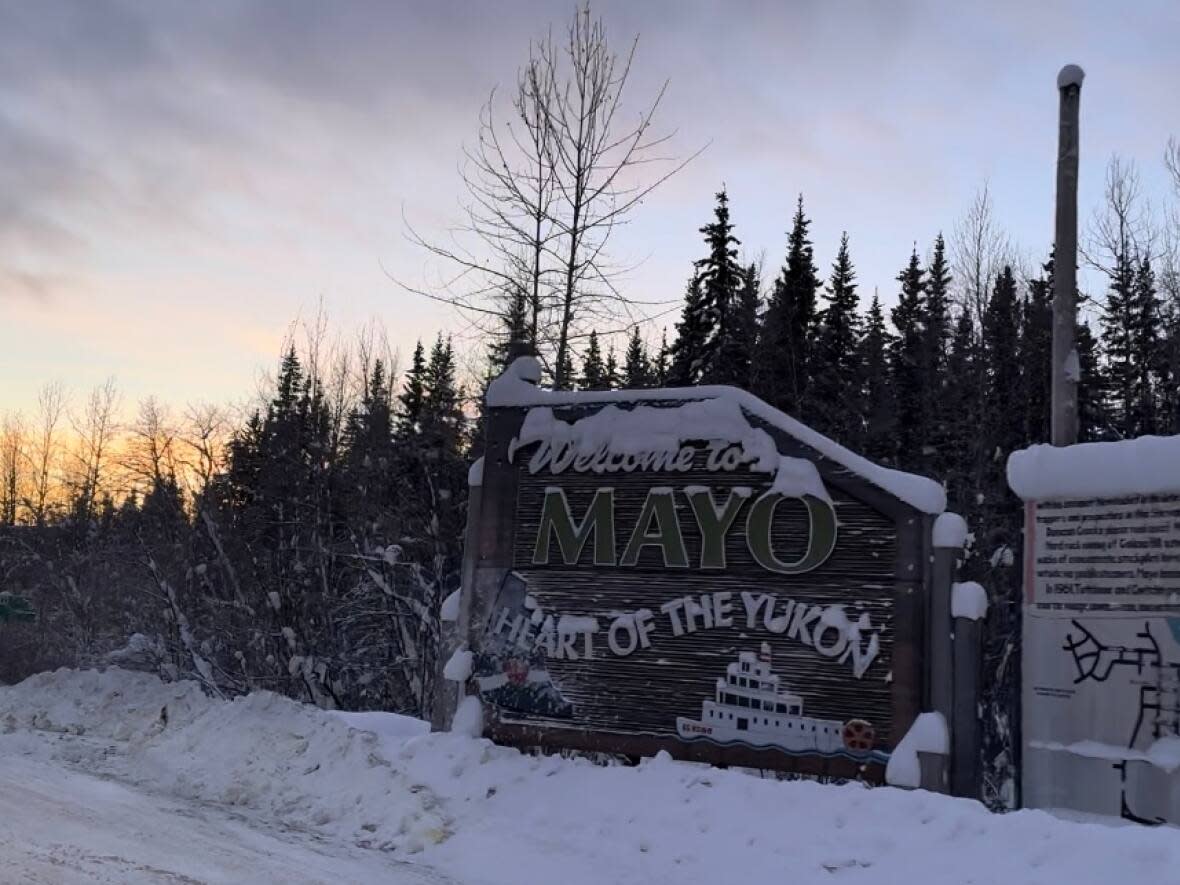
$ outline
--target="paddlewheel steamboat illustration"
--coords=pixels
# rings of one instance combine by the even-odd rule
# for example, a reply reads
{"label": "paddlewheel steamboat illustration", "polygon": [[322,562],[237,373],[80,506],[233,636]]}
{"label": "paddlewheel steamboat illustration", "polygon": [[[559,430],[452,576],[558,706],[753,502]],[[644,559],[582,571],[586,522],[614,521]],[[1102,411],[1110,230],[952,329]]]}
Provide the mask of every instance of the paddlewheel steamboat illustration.
{"label": "paddlewheel steamboat illustration", "polygon": [[875,730],[868,721],[855,718],[844,721],[820,719],[803,715],[803,698],[780,685],[780,677],[772,672],[770,647],[763,643],[760,653],[741,651],[737,661],[727,665],[725,677],[717,679],[714,698],[704,700],[700,719],[676,717],[677,734],[684,740],[707,740],[722,744],[742,743],[755,747],[775,747],[794,753],[846,754],[859,757],[877,755],[873,750]]}

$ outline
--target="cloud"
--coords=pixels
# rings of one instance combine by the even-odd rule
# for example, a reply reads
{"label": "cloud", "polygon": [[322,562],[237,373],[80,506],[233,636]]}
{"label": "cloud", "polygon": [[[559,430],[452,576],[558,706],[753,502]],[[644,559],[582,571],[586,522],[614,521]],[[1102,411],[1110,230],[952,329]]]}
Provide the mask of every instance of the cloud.
{"label": "cloud", "polygon": [[[492,86],[512,83],[532,41],[550,25],[560,40],[573,1],[505,3],[287,0],[196,3],[186,0],[56,0],[0,3],[0,296],[46,300],[139,317],[145,298],[201,308],[248,327],[281,326],[303,305],[326,293],[359,315],[388,314],[403,345],[451,318],[397,293],[380,272],[380,261],[404,278],[423,276],[423,258],[402,240],[402,210],[429,236],[457,220],[459,145],[474,138],[477,112]],[[1084,98],[1083,195],[1111,150],[1159,152],[1172,122],[1162,113],[1180,76],[1174,45],[1179,4],[1162,0],[1129,14],[1103,4],[1005,3],[966,7],[933,2],[745,2],[603,0],[595,4],[619,50],[636,31],[642,35],[629,95],[639,102],[672,80],[661,118],[681,157],[710,141],[707,154],[649,199],[617,246],[620,260],[652,256],[626,283],[640,298],[678,298],[715,190],[726,181],[743,247],[777,267],[796,193],[806,193],[819,265],[826,268],[842,228],[850,229],[863,292],[880,283],[886,300],[912,242],[949,229],[982,178],[990,175],[1007,225],[1038,254],[1048,248],[1057,66],[1077,59],[1091,71]],[[126,324],[142,336],[166,335],[164,309],[148,323]]]}

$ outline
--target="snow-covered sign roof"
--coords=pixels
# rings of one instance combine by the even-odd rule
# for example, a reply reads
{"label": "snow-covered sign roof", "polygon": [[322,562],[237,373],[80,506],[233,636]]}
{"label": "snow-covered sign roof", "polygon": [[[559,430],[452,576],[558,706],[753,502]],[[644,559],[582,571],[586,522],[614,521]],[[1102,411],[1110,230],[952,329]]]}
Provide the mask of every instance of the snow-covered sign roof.
{"label": "snow-covered sign roof", "polygon": [[[748,393],[733,387],[713,386],[644,390],[571,392],[546,390],[537,386],[541,374],[539,364],[532,357],[520,357],[487,387],[488,407],[548,407],[653,402],[715,403],[711,407],[691,409],[691,420],[650,422],[654,430],[676,437],[676,441],[724,439],[743,444],[752,443],[751,433],[755,430],[746,419],[752,416],[781,431],[886,492],[925,513],[940,514],[946,507],[946,497],[942,486],[931,479],[883,467],[851,451]],[[797,470],[798,464],[779,464],[778,469],[779,481],[787,481],[784,472]]]}
{"label": "snow-covered sign roof", "polygon": [[1036,501],[1069,498],[1099,498],[1174,492],[1180,492],[1180,436],[1161,437],[1145,436],[1134,439],[1114,442],[1086,443],[1063,447],[1039,445],[1011,453],[1007,466],[1008,484],[1022,499]]}

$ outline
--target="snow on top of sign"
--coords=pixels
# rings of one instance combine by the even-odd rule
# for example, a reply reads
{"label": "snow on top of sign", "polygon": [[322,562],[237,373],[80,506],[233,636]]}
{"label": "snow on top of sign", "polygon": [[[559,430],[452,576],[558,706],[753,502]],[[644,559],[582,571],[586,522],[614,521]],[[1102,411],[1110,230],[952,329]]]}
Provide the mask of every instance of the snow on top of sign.
{"label": "snow on top of sign", "polygon": [[1038,445],[1011,453],[1007,466],[1008,483],[1012,490],[1023,499],[1036,501],[1066,498],[1098,498],[1180,491],[1180,436],[1144,436],[1135,439],[1113,442],[1084,443],[1065,447]]}
{"label": "snow on top of sign", "polygon": [[772,491],[791,496],[811,495],[831,503],[831,500],[814,463],[808,460],[786,456],[780,456],[776,477],[772,487]]}
{"label": "snow on top of sign", "polygon": [[960,549],[965,546],[968,533],[968,526],[963,517],[956,513],[947,511],[942,513],[936,518],[933,528],[933,545],[937,548],[949,548]]}
{"label": "snow on top of sign", "polygon": [[[578,449],[590,454],[606,443],[621,452],[666,447],[673,452],[682,442],[700,440],[740,443],[755,460],[754,469],[776,474],[776,481],[792,492],[811,482],[796,464],[783,465],[773,440],[761,429],[752,427],[747,416],[756,417],[924,513],[939,514],[946,508],[946,496],[942,486],[929,478],[882,467],[853,452],[743,390],[725,386],[619,391],[549,391],[536,386],[541,373],[534,357],[520,357],[487,387],[487,404],[491,407],[531,407],[516,445],[547,438],[539,432],[577,433]],[[570,424],[553,418],[551,407],[606,403],[599,412]],[[657,402],[684,401],[679,407],[636,406],[625,410],[614,404],[638,401]],[[568,431],[555,426],[562,423]]]}
{"label": "snow on top of sign", "polygon": [[940,712],[926,712],[919,715],[902,740],[893,751],[886,766],[886,780],[888,784],[903,787],[918,788],[921,784],[920,764],[918,757],[918,752],[945,754],[949,753],[949,735],[945,719]]}
{"label": "snow on top of sign", "polygon": [[1148,762],[1170,774],[1180,768],[1180,736],[1170,735],[1156,739],[1146,751],[1090,740],[1078,741],[1068,744],[1052,741],[1043,741],[1035,740],[1028,742],[1031,749],[1055,752],[1065,752],[1089,758],[1113,761],[1137,761]]}
{"label": "snow on top of sign", "polygon": [[954,583],[952,587],[952,600],[951,609],[953,618],[963,618],[978,621],[986,617],[988,606],[988,600],[986,591],[981,585],[973,581]]}

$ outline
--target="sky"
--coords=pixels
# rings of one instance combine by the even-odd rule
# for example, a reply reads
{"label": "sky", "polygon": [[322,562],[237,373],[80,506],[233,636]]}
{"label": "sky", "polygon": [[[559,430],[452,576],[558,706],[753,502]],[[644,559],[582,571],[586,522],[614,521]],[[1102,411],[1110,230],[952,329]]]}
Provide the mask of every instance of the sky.
{"label": "sky", "polygon": [[[130,402],[151,395],[172,403],[239,400],[273,367],[292,324],[323,308],[335,328],[347,331],[378,320],[405,359],[415,340],[451,331],[461,348],[481,345],[460,316],[393,283],[389,276],[427,286],[443,271],[407,238],[407,223],[428,237],[440,237],[461,220],[460,162],[491,89],[511,87],[531,40],[566,27],[572,2],[378,2],[103,0],[0,0],[0,411],[31,408],[40,385],[56,379],[79,392],[113,376]],[[1113,152],[1137,161],[1148,195],[1166,193],[1161,156],[1169,135],[1180,133],[1180,2],[1155,2],[728,2],[601,0],[593,5],[619,50],[638,34],[638,54],[624,106],[635,113],[668,81],[657,123],[681,158],[704,151],[649,198],[613,243],[617,260],[633,265],[622,291],[648,302],[680,298],[717,190],[725,185],[743,255],[779,267],[796,195],[803,193],[821,271],[826,274],[843,230],[848,230],[862,295],[895,299],[895,277],[915,244],[924,253],[939,230],[948,234],[986,181],[1000,223],[1033,260],[1042,258],[1052,241],[1058,69],[1069,61],[1084,66],[1080,203],[1083,220],[1100,200],[1104,167]]]}

